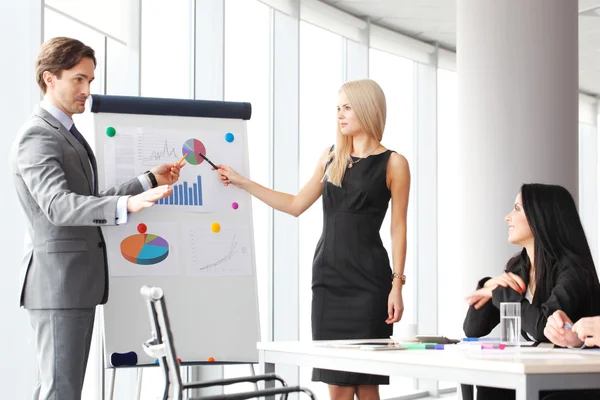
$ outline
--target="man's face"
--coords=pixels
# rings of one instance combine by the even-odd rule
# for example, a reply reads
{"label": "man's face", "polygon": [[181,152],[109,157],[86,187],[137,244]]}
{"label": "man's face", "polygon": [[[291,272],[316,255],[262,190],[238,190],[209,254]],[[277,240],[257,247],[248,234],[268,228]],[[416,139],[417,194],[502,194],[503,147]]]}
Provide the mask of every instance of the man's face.
{"label": "man's face", "polygon": [[85,110],[85,102],[90,93],[90,85],[94,78],[94,61],[90,58],[84,57],[81,61],[69,70],[63,70],[60,78],[48,71],[44,72],[44,77],[47,87],[45,98],[52,104],[60,109],[72,118],[73,114],[83,113]]}

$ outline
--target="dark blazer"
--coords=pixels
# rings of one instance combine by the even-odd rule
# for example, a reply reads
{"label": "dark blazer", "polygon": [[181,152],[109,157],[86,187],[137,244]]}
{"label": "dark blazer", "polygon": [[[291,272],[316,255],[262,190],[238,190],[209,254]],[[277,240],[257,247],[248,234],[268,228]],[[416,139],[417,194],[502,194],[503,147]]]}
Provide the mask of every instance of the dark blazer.
{"label": "dark blazer", "polygon": [[[589,276],[585,269],[571,260],[562,260],[553,265],[556,270],[555,281],[547,299],[538,299],[538,290],[534,294],[533,305],[525,297],[509,287],[499,286],[492,291],[492,299],[478,310],[470,306],[463,324],[463,328],[467,337],[480,337],[488,335],[491,331],[500,321],[499,309],[501,302],[521,302],[521,327],[525,337],[529,337],[535,341],[546,342],[550,341],[543,334],[548,317],[558,310],[562,310],[575,322],[581,318],[586,317],[600,315],[600,285],[597,278]],[[521,255],[521,260],[510,271],[520,276],[528,286],[530,268],[527,261]],[[477,289],[481,289],[490,277],[486,277],[478,282]]]}

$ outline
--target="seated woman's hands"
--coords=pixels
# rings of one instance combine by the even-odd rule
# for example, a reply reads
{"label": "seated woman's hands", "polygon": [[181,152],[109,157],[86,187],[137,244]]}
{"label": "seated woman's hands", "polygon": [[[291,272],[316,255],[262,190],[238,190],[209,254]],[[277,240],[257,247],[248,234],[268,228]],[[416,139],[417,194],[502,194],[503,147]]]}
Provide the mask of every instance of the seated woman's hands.
{"label": "seated woman's hands", "polygon": [[600,346],[600,316],[591,317],[581,318],[578,322],[574,324],[572,330],[578,337],[587,347]]}
{"label": "seated woman's hands", "polygon": [[491,299],[493,290],[498,286],[509,287],[511,288],[521,295],[526,291],[526,285],[520,276],[510,272],[506,272],[501,275],[486,281],[482,288],[475,291],[469,295],[466,299],[469,305],[473,305],[475,309],[479,309]]}
{"label": "seated woman's hands", "polygon": [[[548,318],[544,330],[544,334],[548,340],[557,345],[563,347],[581,347],[583,343],[576,332],[575,327],[569,317],[561,310],[557,310]],[[573,326],[572,330],[564,327],[565,323]],[[593,318],[584,318],[577,322],[579,323],[584,320],[588,320]],[[594,317],[599,319],[600,317]]]}

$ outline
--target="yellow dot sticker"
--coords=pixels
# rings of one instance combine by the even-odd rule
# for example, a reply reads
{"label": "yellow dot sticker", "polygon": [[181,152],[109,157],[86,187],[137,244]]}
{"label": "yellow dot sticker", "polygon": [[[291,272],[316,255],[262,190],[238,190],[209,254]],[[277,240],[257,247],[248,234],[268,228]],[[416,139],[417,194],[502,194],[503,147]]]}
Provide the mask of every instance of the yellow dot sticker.
{"label": "yellow dot sticker", "polygon": [[211,228],[211,229],[214,233],[218,233],[219,232],[221,228],[220,224],[215,222],[216,223],[212,223]]}

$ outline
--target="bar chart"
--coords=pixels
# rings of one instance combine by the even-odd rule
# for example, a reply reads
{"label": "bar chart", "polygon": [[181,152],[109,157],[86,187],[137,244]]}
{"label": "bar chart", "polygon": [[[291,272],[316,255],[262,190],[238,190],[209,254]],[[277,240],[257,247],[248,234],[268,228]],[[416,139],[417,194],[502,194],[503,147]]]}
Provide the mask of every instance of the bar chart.
{"label": "bar chart", "polygon": [[186,181],[180,184],[173,186],[173,193],[168,197],[158,200],[155,204],[162,205],[185,206],[203,206],[202,197],[202,183],[201,176],[197,176],[197,179],[195,183],[191,184]]}

